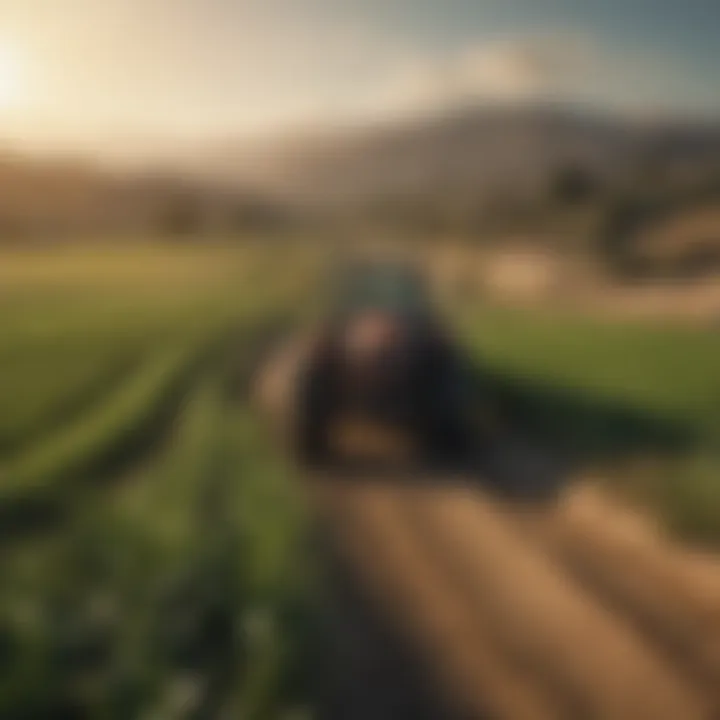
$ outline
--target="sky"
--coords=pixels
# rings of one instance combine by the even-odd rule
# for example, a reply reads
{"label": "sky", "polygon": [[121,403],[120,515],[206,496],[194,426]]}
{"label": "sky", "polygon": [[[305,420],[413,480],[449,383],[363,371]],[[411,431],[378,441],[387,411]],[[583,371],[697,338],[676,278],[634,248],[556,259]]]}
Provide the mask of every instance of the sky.
{"label": "sky", "polygon": [[720,116],[720,4],[719,0],[457,0],[0,0],[0,146],[46,150],[149,154],[176,145],[264,135],[301,127],[332,126],[399,118],[470,103],[485,104],[547,100],[592,104],[608,111],[635,114]]}

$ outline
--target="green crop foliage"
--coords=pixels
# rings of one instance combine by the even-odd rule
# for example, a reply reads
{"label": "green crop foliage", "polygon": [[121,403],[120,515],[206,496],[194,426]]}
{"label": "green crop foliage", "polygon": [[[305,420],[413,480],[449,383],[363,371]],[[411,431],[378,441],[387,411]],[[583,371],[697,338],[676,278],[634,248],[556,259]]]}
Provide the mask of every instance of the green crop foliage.
{"label": "green crop foliage", "polygon": [[[555,449],[557,453],[576,458],[579,470],[600,468],[618,490],[633,499],[654,506],[671,526],[686,536],[715,544],[720,542],[720,453],[720,337],[714,329],[618,323],[569,315],[550,314],[540,310],[475,307],[456,313],[457,330],[471,353],[487,401],[512,417],[512,421]],[[651,474],[626,470],[636,459],[649,461],[653,469]]]}
{"label": "green crop foliage", "polygon": [[309,645],[311,575],[303,549],[305,515],[289,470],[275,458],[240,393],[230,395],[228,388],[248,380],[259,343],[282,315],[296,314],[313,269],[292,262],[271,265],[267,251],[221,247],[198,250],[71,250],[68,257],[45,258],[14,254],[1,271],[12,281],[0,293],[0,404],[0,535],[3,544],[0,586],[0,717],[174,718],[230,715],[261,719],[308,712],[305,653]]}

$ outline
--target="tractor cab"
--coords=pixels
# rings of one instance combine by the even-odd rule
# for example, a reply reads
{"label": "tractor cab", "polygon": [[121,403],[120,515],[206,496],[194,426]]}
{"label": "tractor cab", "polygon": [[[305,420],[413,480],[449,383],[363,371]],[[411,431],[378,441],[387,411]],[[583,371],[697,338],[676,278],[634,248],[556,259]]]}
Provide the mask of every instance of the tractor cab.
{"label": "tractor cab", "polygon": [[383,313],[405,319],[424,317],[430,314],[429,294],[422,277],[414,268],[399,264],[385,263],[364,263],[347,267],[336,276],[332,303],[334,314],[345,321],[351,317],[361,313]]}
{"label": "tractor cab", "polygon": [[334,275],[329,313],[310,354],[300,383],[297,443],[301,456],[324,457],[330,446],[348,446],[337,439],[361,436],[366,451],[368,446],[367,438],[377,435],[383,448],[390,437],[392,447],[402,447],[420,455],[455,452],[466,442],[465,411],[459,360],[456,348],[435,315],[424,280],[414,268],[390,263],[366,263],[349,266]]}

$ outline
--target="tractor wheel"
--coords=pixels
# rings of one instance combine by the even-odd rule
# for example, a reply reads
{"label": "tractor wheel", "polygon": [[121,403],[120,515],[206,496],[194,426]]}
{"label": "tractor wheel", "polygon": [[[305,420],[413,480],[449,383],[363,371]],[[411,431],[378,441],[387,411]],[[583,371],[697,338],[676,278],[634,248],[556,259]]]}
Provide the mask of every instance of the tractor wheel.
{"label": "tractor wheel", "polygon": [[292,443],[294,457],[301,466],[315,467],[330,460],[329,435],[333,404],[331,383],[325,368],[316,363],[309,368],[298,389],[298,397],[294,414],[294,422]]}
{"label": "tractor wheel", "polygon": [[423,391],[423,407],[421,413],[425,445],[431,458],[446,462],[456,462],[466,459],[472,451],[474,442],[473,434],[468,411],[467,390],[464,386],[462,372],[459,364],[451,356],[439,356],[431,365],[431,371]]}

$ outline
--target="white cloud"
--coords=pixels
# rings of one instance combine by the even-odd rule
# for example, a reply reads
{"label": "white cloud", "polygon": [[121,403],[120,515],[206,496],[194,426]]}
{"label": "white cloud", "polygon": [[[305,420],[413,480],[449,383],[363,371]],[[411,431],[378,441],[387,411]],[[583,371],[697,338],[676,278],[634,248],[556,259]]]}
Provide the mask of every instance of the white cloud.
{"label": "white cloud", "polygon": [[589,40],[573,35],[556,35],[504,39],[470,48],[460,56],[457,65],[461,89],[469,93],[502,99],[525,99],[550,96],[575,91],[579,82],[586,80],[594,65],[596,52]]}
{"label": "white cloud", "polygon": [[574,33],[505,37],[475,42],[445,56],[429,57],[425,56],[397,58],[385,74],[385,79],[366,99],[366,105],[379,113],[413,113],[473,102],[510,102],[553,99],[573,100],[592,95],[589,90],[604,65],[602,54],[591,39]]}

